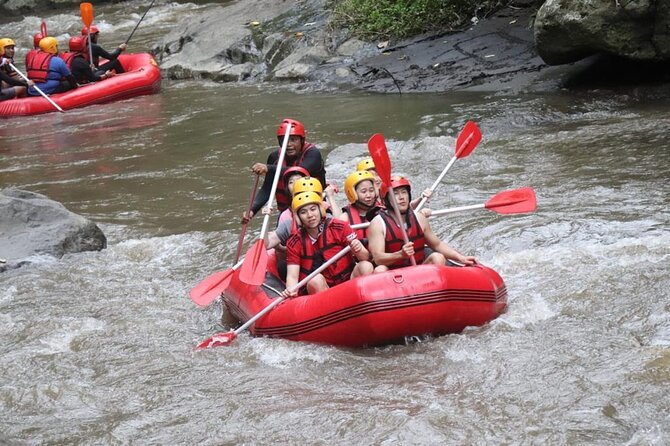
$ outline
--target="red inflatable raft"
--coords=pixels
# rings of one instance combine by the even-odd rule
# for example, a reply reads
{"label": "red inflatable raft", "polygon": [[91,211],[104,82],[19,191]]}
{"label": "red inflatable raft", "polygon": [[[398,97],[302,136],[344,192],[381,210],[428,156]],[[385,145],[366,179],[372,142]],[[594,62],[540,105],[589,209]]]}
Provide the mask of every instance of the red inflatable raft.
{"label": "red inflatable raft", "polygon": [[[420,265],[357,278],[339,285],[319,294],[287,299],[257,321],[249,328],[253,335],[285,338],[293,340],[353,347],[373,346],[403,342],[406,336],[437,335],[461,332],[466,326],[480,326],[496,318],[505,310],[507,303],[506,287],[501,277],[493,270],[482,265],[470,267],[449,267],[430,265]],[[274,254],[270,253],[265,283],[261,286],[251,286],[239,280],[239,270],[234,273],[229,286],[223,294],[223,299],[231,315],[242,321],[247,321],[273,301],[285,287],[278,277]]]}
{"label": "red inflatable raft", "polygon": [[[126,72],[103,81],[84,85],[76,89],[63,93],[50,95],[50,98],[64,110],[88,106],[142,95],[153,94],[160,90],[161,77],[159,67],[151,55],[146,53],[138,53],[136,54],[120,54],[119,59]],[[36,96],[0,101],[0,117],[23,116],[58,111],[43,96]]]}

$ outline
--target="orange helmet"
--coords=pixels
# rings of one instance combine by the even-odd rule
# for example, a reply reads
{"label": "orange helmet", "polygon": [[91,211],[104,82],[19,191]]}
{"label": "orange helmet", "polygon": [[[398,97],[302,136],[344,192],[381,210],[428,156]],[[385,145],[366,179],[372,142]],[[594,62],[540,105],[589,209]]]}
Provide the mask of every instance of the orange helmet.
{"label": "orange helmet", "polygon": [[358,184],[366,180],[370,181],[374,184],[374,175],[370,172],[366,170],[357,170],[349,175],[345,180],[344,185],[344,190],[347,197],[350,203],[354,203],[359,200],[355,189]]}
{"label": "orange helmet", "polygon": [[40,40],[39,46],[41,50],[47,53],[54,55],[58,54],[58,43],[56,38],[52,37],[46,37]]}
{"label": "orange helmet", "polygon": [[323,200],[320,194],[315,192],[308,191],[308,192],[297,193],[292,200],[292,210],[296,213],[303,207],[309,204],[316,204],[319,206],[321,217],[325,217],[325,209],[323,205]]}
{"label": "orange helmet", "polygon": [[360,161],[357,165],[356,170],[359,171],[366,171],[371,169],[375,169],[375,165],[373,159],[368,157]]}
{"label": "orange helmet", "polygon": [[298,180],[294,185],[293,194],[295,196],[303,192],[308,192],[306,191],[314,192],[319,194],[323,194],[323,188],[319,180],[315,178],[309,177],[305,177]]}

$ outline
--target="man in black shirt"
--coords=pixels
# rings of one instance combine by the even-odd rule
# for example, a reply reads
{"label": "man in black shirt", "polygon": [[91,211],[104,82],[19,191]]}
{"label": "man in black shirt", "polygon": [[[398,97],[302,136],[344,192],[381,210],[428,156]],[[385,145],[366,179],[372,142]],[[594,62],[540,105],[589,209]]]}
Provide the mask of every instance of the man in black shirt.
{"label": "man in black shirt", "polygon": [[[109,70],[114,70],[117,74],[124,73],[125,71],[118,59],[119,54],[126,49],[127,45],[124,43],[111,53],[108,52],[97,43],[99,33],[99,29],[95,26],[91,25],[91,42],[93,65],[95,66],[97,75],[101,75]],[[88,37],[89,28],[85,26],[82,30],[82,35]],[[106,58],[108,62],[102,65],[99,65],[99,57]]]}
{"label": "man in black shirt", "polygon": [[92,70],[88,60],[88,39],[83,36],[75,36],[70,38],[69,43],[70,53],[62,55],[79,84],[101,81],[115,75],[113,71],[109,70],[101,74]]}

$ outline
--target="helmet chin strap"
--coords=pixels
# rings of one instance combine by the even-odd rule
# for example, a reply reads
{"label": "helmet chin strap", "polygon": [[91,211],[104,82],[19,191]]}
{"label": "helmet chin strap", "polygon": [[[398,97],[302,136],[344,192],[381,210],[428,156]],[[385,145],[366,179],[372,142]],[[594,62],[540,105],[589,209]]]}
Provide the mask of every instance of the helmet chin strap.
{"label": "helmet chin strap", "polygon": [[368,211],[374,207],[375,207],[375,203],[374,201],[372,205],[367,205],[357,198],[356,202],[353,204],[357,204],[364,208],[363,210],[364,210]]}

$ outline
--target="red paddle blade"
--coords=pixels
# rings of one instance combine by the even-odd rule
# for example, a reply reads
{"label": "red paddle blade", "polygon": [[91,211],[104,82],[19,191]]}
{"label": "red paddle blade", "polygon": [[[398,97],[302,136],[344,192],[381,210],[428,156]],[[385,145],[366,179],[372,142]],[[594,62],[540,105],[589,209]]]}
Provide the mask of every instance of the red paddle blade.
{"label": "red paddle blade", "polygon": [[485,208],[489,209],[501,214],[513,214],[533,212],[536,208],[536,198],[534,190],[528,186],[520,189],[500,192],[490,199],[485,204]]}
{"label": "red paddle blade", "polygon": [[193,302],[200,306],[206,306],[213,302],[227,287],[232,277],[233,269],[214,273],[206,278],[189,291],[189,296]]}
{"label": "red paddle blade", "polygon": [[246,255],[240,270],[240,280],[250,285],[260,286],[265,279],[268,257],[263,240],[259,239],[249,250]]}
{"label": "red paddle blade", "polygon": [[196,351],[221,346],[225,346],[229,345],[236,339],[237,335],[233,330],[228,332],[224,332],[218,333],[198,344],[195,348]]}
{"label": "red paddle blade", "polygon": [[468,121],[459,135],[457,139],[455,155],[458,159],[468,156],[475,148],[482,139],[482,135],[480,130],[476,124],[472,121]]}
{"label": "red paddle blade", "polygon": [[368,149],[375,165],[375,169],[380,177],[383,183],[390,186],[391,178],[391,164],[384,138],[379,132],[370,138],[368,142]]}
{"label": "red paddle blade", "polygon": [[48,36],[47,31],[47,26],[45,21],[42,21],[41,24],[40,30],[43,37],[47,37]]}

